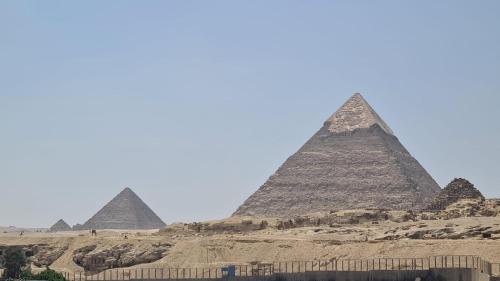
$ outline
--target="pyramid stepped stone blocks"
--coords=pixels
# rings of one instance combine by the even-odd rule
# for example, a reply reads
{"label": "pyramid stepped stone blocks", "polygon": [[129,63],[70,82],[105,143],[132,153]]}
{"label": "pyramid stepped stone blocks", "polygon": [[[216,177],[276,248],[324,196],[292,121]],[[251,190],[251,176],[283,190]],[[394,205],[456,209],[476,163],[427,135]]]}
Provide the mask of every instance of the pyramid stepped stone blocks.
{"label": "pyramid stepped stone blocks", "polygon": [[55,232],[66,231],[70,231],[73,229],[62,219],[61,219],[55,223],[51,228],[50,226],[49,232]]}
{"label": "pyramid stepped stone blocks", "polygon": [[355,94],[326,121],[321,129],[314,135],[293,155],[252,195],[241,205],[233,215],[253,215],[273,217],[290,217],[313,212],[343,209],[376,208],[403,210],[424,209],[441,188],[419,163],[409,153],[394,135],[392,131],[360,94]]}
{"label": "pyramid stepped stone blocks", "polygon": [[474,185],[467,180],[462,178],[456,178],[448,184],[432,201],[429,205],[427,209],[432,210],[445,210],[449,206],[458,201],[464,199],[476,199],[483,200],[485,199],[479,190],[474,187]]}
{"label": "pyramid stepped stone blocks", "polygon": [[77,229],[149,229],[157,229],[162,228],[166,225],[130,188],[126,188],[121,192],[84,224]]}

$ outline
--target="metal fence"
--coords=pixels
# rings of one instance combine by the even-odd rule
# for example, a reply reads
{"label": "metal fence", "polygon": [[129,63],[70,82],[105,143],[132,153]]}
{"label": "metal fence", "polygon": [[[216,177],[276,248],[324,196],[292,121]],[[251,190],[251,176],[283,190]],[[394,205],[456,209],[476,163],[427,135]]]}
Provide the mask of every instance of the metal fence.
{"label": "metal fence", "polygon": [[[269,276],[274,274],[283,273],[324,272],[347,271],[356,272],[389,270],[393,271],[397,270],[401,271],[414,270],[427,270],[435,268],[439,268],[476,269],[483,273],[500,276],[500,264],[492,264],[476,256],[434,256],[425,258],[388,258],[366,259],[339,259],[304,261],[293,261],[266,263],[235,265],[235,275],[240,277],[261,276]],[[67,280],[74,281],[115,281],[122,280],[126,281],[135,279],[160,280],[193,279],[218,279],[224,277],[225,274],[224,267],[214,267],[210,268],[146,268],[124,269],[109,269],[105,271],[97,273],[87,272],[73,272],[75,273],[62,272]]]}
{"label": "metal fence", "polygon": [[491,276],[500,276],[500,263],[492,263],[491,266]]}

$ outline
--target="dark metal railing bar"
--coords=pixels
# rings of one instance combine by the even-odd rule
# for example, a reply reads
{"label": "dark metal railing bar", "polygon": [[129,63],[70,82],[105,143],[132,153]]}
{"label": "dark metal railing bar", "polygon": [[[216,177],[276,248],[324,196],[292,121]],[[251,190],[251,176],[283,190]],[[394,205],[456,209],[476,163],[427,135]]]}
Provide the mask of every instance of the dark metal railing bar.
{"label": "dark metal railing bar", "polygon": [[[235,274],[238,276],[271,276],[277,273],[293,273],[335,271],[348,271],[361,272],[373,270],[429,270],[432,268],[461,268],[474,269],[492,276],[500,276],[500,263],[492,263],[477,256],[467,255],[447,255],[442,256],[435,256],[412,258],[343,259],[318,260],[304,261],[274,262],[266,264],[257,264],[251,265],[251,271],[249,274],[248,265],[236,265],[236,270]],[[67,272],[63,271],[60,273],[69,281],[125,281],[135,279],[166,280],[179,279],[206,279],[206,272],[208,269],[208,279],[217,279],[224,276],[221,267],[202,269],[201,275],[197,267],[190,268],[175,268],[175,274],[173,277],[171,271],[174,268],[140,268],[140,277],[137,269],[114,269],[110,268],[94,274],[90,272],[84,271]],[[168,278],[165,274],[168,269]]]}

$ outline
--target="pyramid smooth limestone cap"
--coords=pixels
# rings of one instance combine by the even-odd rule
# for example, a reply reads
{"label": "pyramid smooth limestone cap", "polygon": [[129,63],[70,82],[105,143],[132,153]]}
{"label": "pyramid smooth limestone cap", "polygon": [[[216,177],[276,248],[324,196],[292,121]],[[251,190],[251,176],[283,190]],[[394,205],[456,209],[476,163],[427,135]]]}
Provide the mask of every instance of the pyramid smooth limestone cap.
{"label": "pyramid smooth limestone cap", "polygon": [[390,128],[374,110],[363,97],[360,93],[354,93],[331,117],[327,119],[326,123],[330,132],[335,133],[347,132],[362,128],[369,128],[377,123],[385,132],[391,135],[395,135]]}

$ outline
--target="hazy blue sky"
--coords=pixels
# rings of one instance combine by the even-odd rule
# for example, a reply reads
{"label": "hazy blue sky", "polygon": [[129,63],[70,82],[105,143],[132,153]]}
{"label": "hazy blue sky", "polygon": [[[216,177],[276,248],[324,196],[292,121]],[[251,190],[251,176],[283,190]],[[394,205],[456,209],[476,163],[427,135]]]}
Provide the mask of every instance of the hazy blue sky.
{"label": "hazy blue sky", "polygon": [[184,1],[1,1],[0,9],[0,225],[46,227],[62,217],[72,224],[85,221],[125,186],[131,187],[167,222],[212,219],[228,216],[275,171],[284,160],[298,149],[353,92],[361,92],[392,129],[404,145],[442,186],[455,177],[467,177],[488,197],[500,197],[500,1]]}

